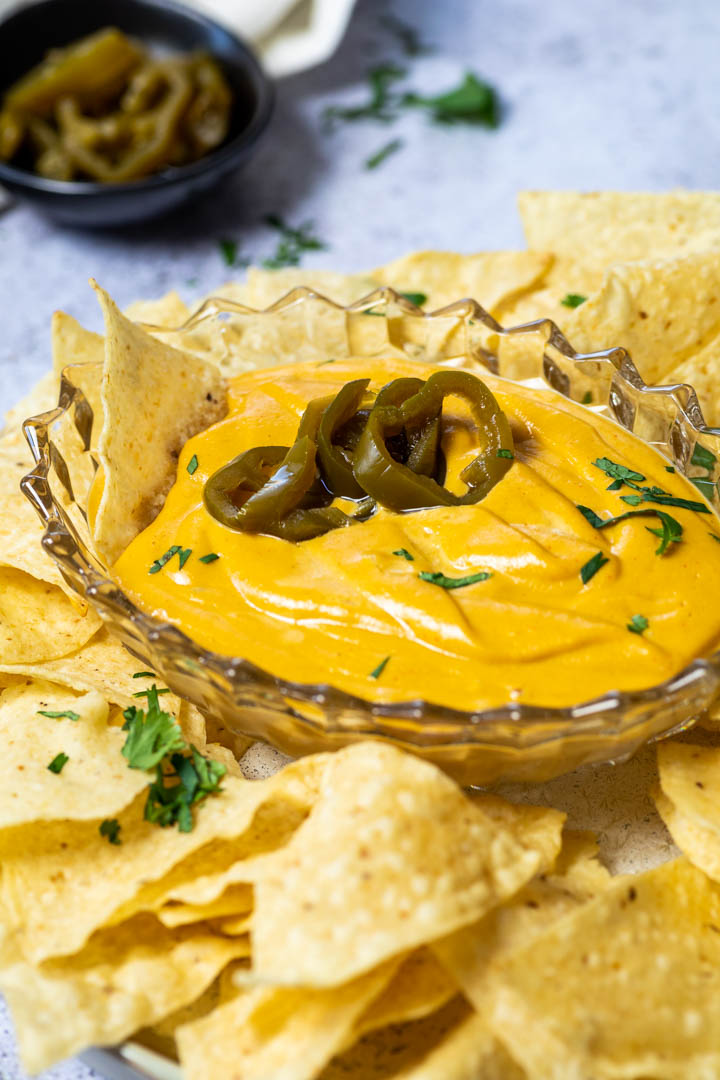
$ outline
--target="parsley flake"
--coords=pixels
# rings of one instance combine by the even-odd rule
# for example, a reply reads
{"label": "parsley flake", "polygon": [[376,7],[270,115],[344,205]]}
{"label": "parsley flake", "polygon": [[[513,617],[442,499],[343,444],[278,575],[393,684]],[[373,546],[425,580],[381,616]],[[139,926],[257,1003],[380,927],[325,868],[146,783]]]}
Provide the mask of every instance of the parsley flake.
{"label": "parsley flake", "polygon": [[120,846],[121,842],[119,835],[122,827],[116,819],[106,819],[99,825],[99,832],[101,836],[106,837],[111,844]]}
{"label": "parsley flake", "polygon": [[200,557],[198,561],[204,564],[208,564],[214,562],[221,557],[216,553],[209,553]]}
{"label": "parsley flake", "polygon": [[262,264],[267,270],[299,265],[303,253],[312,250],[324,250],[326,246],[313,233],[313,224],[308,222],[296,228],[286,225],[278,215],[268,215],[265,220],[267,224],[278,231],[281,235],[274,256],[265,259]]}
{"label": "parsley flake", "polygon": [[422,580],[445,589],[450,590],[464,587],[487,580],[493,575],[488,572],[482,572],[457,578],[452,578],[440,572],[430,572],[422,571],[417,576]]}
{"label": "parsley flake", "polygon": [[404,548],[399,549],[395,550],[391,554],[401,557],[407,561],[414,561],[414,557],[408,550]]}
{"label": "parsley flake", "polygon": [[417,307],[423,307],[426,303],[428,299],[427,294],[420,292],[401,292],[400,295]]}
{"label": "parsley flake", "polygon": [[403,95],[401,103],[406,106],[417,106],[430,109],[431,117],[437,123],[449,124],[465,123],[493,128],[497,128],[500,121],[500,109],[497,93],[492,86],[471,72],[467,72],[459,86],[445,93],[429,97],[412,92]]}
{"label": "parsley flake", "polygon": [[649,508],[642,510],[629,511],[621,515],[607,519],[603,519],[589,507],[578,505],[577,508],[590,524],[597,529],[603,529],[632,518],[654,516],[661,520],[662,529],[655,529],[648,527],[648,531],[661,538],[661,542],[656,551],[656,555],[663,555],[671,543],[678,543],[682,540],[683,532],[683,527],[675,518],[663,511]]}
{"label": "parsley flake", "polygon": [[560,303],[567,308],[575,309],[587,301],[587,297],[581,294],[573,293],[567,293]]}
{"label": "parsley flake", "polygon": [[508,449],[504,448],[500,448],[497,452],[496,456],[499,458],[508,459],[514,459],[514,454]]}
{"label": "parsley flake", "polygon": [[595,460],[593,464],[612,478],[614,482],[609,486],[608,490],[618,490],[623,484],[632,488],[637,494],[621,496],[622,500],[634,506],[644,502],[651,502],[691,510],[698,513],[711,513],[711,509],[703,503],[673,496],[656,486],[649,487],[641,485],[641,481],[647,480],[645,476],[635,471],[603,457]]}
{"label": "parsley flake", "polygon": [[644,616],[640,614],[634,614],[627,625],[627,629],[631,632],[640,635],[642,635],[649,625],[648,619]]}
{"label": "parsley flake", "polygon": [[59,774],[69,759],[68,755],[60,751],[47,766],[48,770],[55,774]]}
{"label": "parsley flake", "polygon": [[667,465],[669,466],[665,466],[665,471],[669,473],[674,474],[676,471],[675,467],[671,465]]}
{"label": "parsley flake", "polygon": [[199,464],[197,456],[194,453],[187,465],[187,470],[188,474],[192,476],[196,471]]}
{"label": "parsley flake", "polygon": [[181,549],[181,545],[173,545],[158,559],[153,562],[148,571],[149,574],[154,574],[159,572]]}
{"label": "parsley flake", "polygon": [[72,721],[77,721],[81,718],[79,714],[71,710],[53,711],[55,710],[38,710],[36,714],[55,719],[68,719]]}
{"label": "parsley flake", "polygon": [[366,170],[373,170],[380,166],[387,159],[402,148],[404,141],[399,138],[395,138],[387,143],[372,155],[364,161]]}
{"label": "parsley flake", "polygon": [[132,674],[133,679],[144,678],[156,678],[155,673],[148,671],[139,671]]}
{"label": "parsley flake", "polygon": [[192,553],[192,549],[184,549],[179,552],[179,568],[182,569]]}
{"label": "parsley flake", "polygon": [[379,663],[375,669],[371,672],[369,677],[376,680],[380,677],[388,663],[391,657],[388,655]]}
{"label": "parsley flake", "polygon": [[598,551],[595,555],[588,560],[580,569],[581,580],[584,585],[588,583],[603,566],[609,562],[609,558],[603,555],[602,551]]}

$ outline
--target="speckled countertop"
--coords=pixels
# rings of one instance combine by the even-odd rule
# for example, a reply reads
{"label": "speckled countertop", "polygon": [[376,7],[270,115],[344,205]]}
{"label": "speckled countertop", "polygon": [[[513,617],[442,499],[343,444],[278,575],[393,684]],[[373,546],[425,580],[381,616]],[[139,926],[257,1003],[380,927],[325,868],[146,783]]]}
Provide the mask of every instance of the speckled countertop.
{"label": "speckled countertop", "polygon": [[[673,0],[589,0],[581,4],[557,0],[451,0],[444,4],[422,0],[360,0],[343,46],[330,63],[280,84],[275,118],[256,158],[221,193],[167,221],[112,233],[79,233],[55,226],[18,204],[0,215],[0,410],[9,407],[49,366],[49,315],[59,306],[96,328],[100,320],[86,280],[93,275],[123,304],[176,288],[188,299],[211,290],[230,276],[217,247],[223,237],[238,240],[243,255],[260,259],[273,251],[276,240],[262,219],[275,211],[293,225],[311,220],[328,249],[308,256],[303,265],[353,269],[372,267],[412,249],[437,247],[468,251],[524,245],[514,201],[517,190],[528,187],[651,189],[717,187],[720,134],[719,5],[713,0],[695,0],[682,6]],[[624,767],[581,773],[530,794],[570,810],[575,824],[599,829],[620,870],[663,857],[668,843],[646,797],[654,760],[649,751]],[[418,113],[408,112],[391,126],[364,121],[324,133],[320,120],[325,105],[363,101],[365,71],[385,59],[408,66],[408,85],[428,93],[451,88],[466,69],[475,70],[499,88],[505,113],[499,131],[431,125]],[[433,52],[407,59],[379,17],[390,11],[417,27]],[[5,1080],[20,1079],[7,1018],[0,1012],[0,1076]],[[395,136],[403,139],[403,148],[373,172],[363,168],[364,160]],[[46,1074],[56,1080],[86,1080],[94,1074],[79,1063],[69,1063]]]}

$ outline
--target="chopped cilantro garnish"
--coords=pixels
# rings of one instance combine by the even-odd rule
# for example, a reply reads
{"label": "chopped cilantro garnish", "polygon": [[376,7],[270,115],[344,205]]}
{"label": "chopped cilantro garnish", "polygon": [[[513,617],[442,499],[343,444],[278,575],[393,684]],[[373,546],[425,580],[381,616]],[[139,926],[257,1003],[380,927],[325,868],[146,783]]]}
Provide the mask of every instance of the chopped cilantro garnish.
{"label": "chopped cilantro garnish", "polygon": [[417,307],[422,307],[427,302],[428,298],[426,294],[421,292],[401,292],[400,295]]}
{"label": "chopped cilantro garnish", "polygon": [[200,803],[209,795],[219,791],[221,782],[226,772],[226,767],[219,762],[203,757],[194,746],[190,746],[190,757],[174,752],[170,758],[171,772],[167,772],[160,763],[156,767],[156,780],[150,785],[144,813],[145,820],[166,827],[176,824],[180,832],[191,832],[193,827],[192,805]]}
{"label": "chopped cilantro garnish", "polygon": [[141,678],[156,678],[155,673],[148,671],[140,671],[133,673],[133,679]]}
{"label": "chopped cilantro garnish", "polygon": [[711,513],[710,509],[703,503],[673,496],[656,486],[639,486],[647,477],[635,471],[605,458],[599,458],[593,464],[614,479],[614,483],[609,486],[608,490],[617,490],[624,484],[632,488],[637,494],[621,496],[622,500],[634,506],[644,502],[652,502],[664,505],[691,510],[698,513]]}
{"label": "chopped cilantro garnish", "polygon": [[643,496],[639,495],[625,495],[620,497],[621,501],[623,501],[629,505],[633,506],[637,506],[641,504],[644,500]]}
{"label": "chopped cilantro garnish", "polygon": [[375,669],[371,672],[369,677],[376,680],[380,677],[388,663],[391,657],[388,655],[379,663]]}
{"label": "chopped cilantro garnish", "polygon": [[712,480],[708,478],[689,478],[691,482],[709,501],[713,501],[717,491],[717,484]]}
{"label": "chopped cilantro garnish", "polygon": [[674,466],[670,465],[666,466],[665,467],[665,471],[669,473],[674,474],[676,471]]}
{"label": "chopped cilantro garnish", "polygon": [[47,769],[53,773],[59,774],[69,759],[68,755],[62,752],[59,752],[48,765]]}
{"label": "chopped cilantro garnish", "polygon": [[173,545],[158,559],[154,561],[148,571],[149,574],[154,574],[159,572],[181,549],[181,545]]}
{"label": "chopped cilantro garnish", "polygon": [[77,721],[81,718],[79,714],[71,710],[53,711],[55,710],[38,710],[37,713],[46,717],[56,719],[68,719],[72,721]]}
{"label": "chopped cilantro garnish", "polygon": [[709,531],[708,535],[710,535],[715,541],[720,543],[720,536],[717,535]]}
{"label": "chopped cilantro garnish", "polygon": [[116,819],[106,819],[99,825],[99,832],[101,836],[106,837],[111,844],[120,846],[121,842],[119,835],[122,827]]}
{"label": "chopped cilantro garnish", "polygon": [[411,92],[404,95],[401,100],[402,105],[423,107],[430,110],[432,119],[436,122],[448,124],[465,123],[495,128],[499,125],[500,113],[498,97],[494,88],[471,72],[467,72],[459,86],[452,90],[435,96],[428,97]]}
{"label": "chopped cilantro garnish", "polygon": [[641,636],[648,627],[649,623],[647,618],[640,614],[636,614],[631,617],[630,621],[627,625],[627,629],[631,632]]}
{"label": "chopped cilantro garnish", "polygon": [[592,403],[593,397],[591,392],[587,391],[583,396],[581,403],[585,405]]}
{"label": "chopped cilantro garnish", "polygon": [[144,815],[146,820],[164,827],[177,824],[180,831],[186,832],[192,830],[193,822],[191,807],[218,790],[226,769],[221,763],[206,758],[193,746],[186,742],[174,718],[160,708],[157,688],[153,686],[147,693],[148,701],[146,712],[133,706],[125,710],[123,727],[128,733],[122,752],[130,767],[145,770],[155,769],[155,779],[149,786]]}
{"label": "chopped cilantro garnish", "polygon": [[263,266],[268,269],[276,269],[284,267],[299,265],[303,252],[313,250],[322,250],[326,247],[312,232],[313,226],[310,221],[296,228],[288,227],[277,214],[266,216],[266,223],[280,232],[281,236],[274,256],[263,260]]}
{"label": "chopped cilantro garnish", "polygon": [[187,466],[187,471],[191,476],[195,473],[198,467],[199,462],[198,461],[197,455],[193,454]]}
{"label": "chopped cilantro garnish", "polygon": [[598,551],[595,555],[588,560],[581,568],[580,573],[581,579],[583,584],[587,584],[604,565],[609,562],[609,559],[603,555],[602,551]]}
{"label": "chopped cilantro garnish", "polygon": [[206,564],[213,562],[221,557],[216,553],[209,553],[200,557],[198,561],[201,563]]}
{"label": "chopped cilantro garnish", "polygon": [[457,578],[451,578],[440,572],[430,572],[422,571],[417,576],[422,580],[448,590],[459,588],[471,585],[477,582],[481,582],[490,578],[492,574],[488,572],[482,572]]}
{"label": "chopped cilantro garnish", "polygon": [[124,711],[125,724],[122,729],[127,731],[127,738],[121,752],[131,768],[147,770],[153,768],[170,752],[185,748],[185,743],[180,728],[173,717],[161,709],[158,699],[159,691],[154,685],[150,690],[141,693],[147,694],[147,711],[132,706]]}
{"label": "chopped cilantro garnish", "polygon": [[604,472],[615,481],[639,483],[645,480],[645,476],[620,464],[614,462],[608,458],[602,457],[594,461],[593,464]]}
{"label": "chopped cilantro garnish", "polygon": [[147,690],[139,691],[133,694],[133,697],[139,698],[144,697],[149,697],[150,693],[154,692],[158,695],[162,695],[170,693],[170,690],[167,688],[157,688],[155,686],[149,691]]}
{"label": "chopped cilantro garnish", "polygon": [[370,88],[370,99],[362,105],[346,107],[340,106],[329,106],[324,113],[325,124],[330,127],[338,120],[349,121],[372,119],[383,122],[392,121],[397,114],[398,100],[391,92],[391,86],[393,82],[404,77],[407,71],[394,64],[388,63],[372,68],[368,73]]}
{"label": "chopped cilantro garnish", "polygon": [[239,255],[239,245],[237,241],[232,239],[220,239],[218,244],[223,260],[228,267],[244,267],[248,265],[250,260]]}
{"label": "chopped cilantro garnish", "polygon": [[403,140],[399,138],[395,138],[384,145],[364,162],[366,170],[373,170],[380,166],[385,160],[401,149],[404,144]]}
{"label": "chopped cilantro garnish", "polygon": [[643,510],[629,511],[621,515],[607,519],[603,519],[594,511],[586,506],[578,505],[577,508],[591,525],[598,529],[603,529],[616,524],[622,521],[637,517],[657,516],[663,525],[661,529],[647,528],[650,532],[661,538],[661,543],[656,550],[656,554],[663,555],[671,543],[678,543],[682,540],[683,528],[679,522],[666,512],[649,508]]}
{"label": "chopped cilantro garnish", "polygon": [[395,550],[391,554],[401,557],[407,561],[414,561],[414,557],[408,550],[404,548],[399,549]]}
{"label": "chopped cilantro garnish", "polygon": [[184,549],[179,552],[179,568],[182,569],[192,553],[192,549]]}
{"label": "chopped cilantro garnish", "polygon": [[691,464],[706,469],[711,472],[717,462],[717,458],[711,451],[697,443],[695,446],[691,459]]}
{"label": "chopped cilantro garnish", "polygon": [[565,307],[573,309],[578,307],[587,301],[587,297],[581,294],[569,293],[559,302]]}
{"label": "chopped cilantro garnish", "polygon": [[508,449],[504,448],[500,448],[497,452],[496,456],[499,458],[510,459],[514,459],[514,454]]}

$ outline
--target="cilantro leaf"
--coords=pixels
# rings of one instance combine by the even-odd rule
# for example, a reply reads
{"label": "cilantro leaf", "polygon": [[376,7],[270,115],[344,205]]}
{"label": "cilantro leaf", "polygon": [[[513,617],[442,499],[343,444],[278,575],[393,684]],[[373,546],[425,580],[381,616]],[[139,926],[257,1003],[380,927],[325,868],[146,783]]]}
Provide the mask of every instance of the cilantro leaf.
{"label": "cilantro leaf", "polygon": [[106,819],[99,825],[99,832],[101,836],[107,837],[109,843],[120,846],[121,842],[119,835],[122,827],[116,819]]}
{"label": "cilantro leaf", "polygon": [[711,473],[717,461],[716,457],[711,451],[696,442],[691,459],[691,464],[706,469]]}
{"label": "cilantro leaf", "polygon": [[133,673],[133,679],[144,678],[156,678],[155,673],[148,671],[141,671]]}
{"label": "cilantro leaf", "polygon": [[152,563],[148,571],[149,574],[154,574],[159,572],[181,549],[181,545],[173,545],[160,557]]}
{"label": "cilantro leaf", "polygon": [[407,561],[414,561],[414,557],[408,550],[404,548],[399,549],[395,550],[391,554],[401,557]]}
{"label": "cilantro leaf", "polygon": [[607,490],[616,490],[624,483],[638,493],[619,497],[631,505],[635,506],[645,502],[651,502],[691,510],[698,513],[711,513],[711,509],[703,503],[673,496],[656,486],[648,487],[639,485],[646,479],[644,475],[612,461],[607,458],[598,458],[593,464],[615,480]]}
{"label": "cilantro leaf", "polygon": [[131,768],[147,770],[153,768],[171,751],[184,748],[185,744],[181,731],[174,718],[160,708],[157,689],[154,685],[147,693],[147,711],[132,706],[124,711],[125,723],[122,729],[127,731],[127,738],[121,752]]}
{"label": "cilantro leaf", "polygon": [[602,551],[599,551],[581,567],[580,573],[581,579],[583,584],[587,584],[603,566],[609,562],[609,558],[603,555]]}
{"label": "cilantro leaf", "polygon": [[47,769],[53,773],[59,774],[69,759],[68,755],[63,752],[59,752],[47,766]]}
{"label": "cilantro leaf", "polygon": [[426,302],[427,302],[428,298],[426,294],[421,292],[401,292],[400,295],[417,307],[423,307]]}
{"label": "cilantro leaf", "polygon": [[199,558],[199,562],[206,564],[213,562],[221,557],[216,553],[209,553]]}
{"label": "cilantro leaf", "polygon": [[627,482],[629,481],[638,483],[643,481],[647,478],[639,473],[605,457],[594,460],[593,464],[604,472],[615,481]]}
{"label": "cilantro leaf", "polygon": [[276,269],[284,267],[299,265],[303,253],[312,250],[323,250],[326,246],[313,233],[313,224],[308,222],[296,228],[290,227],[276,214],[266,216],[265,222],[281,234],[274,256],[267,258],[263,261],[263,266],[268,269]]}
{"label": "cilantro leaf", "polygon": [[374,67],[368,73],[370,92],[369,100],[362,105],[346,107],[340,106],[331,106],[324,110],[324,120],[327,127],[331,128],[339,120],[352,122],[358,120],[371,119],[386,123],[395,119],[398,109],[398,101],[391,91],[392,83],[406,76],[406,70],[391,62]]}
{"label": "cilantro leaf", "polygon": [[671,543],[678,543],[682,540],[683,532],[683,527],[675,518],[663,511],[649,508],[641,510],[629,511],[618,516],[607,519],[603,519],[590,508],[578,504],[577,508],[591,525],[598,529],[603,529],[634,517],[643,517],[654,516],[660,518],[662,529],[656,529],[647,527],[649,532],[661,537],[661,544],[656,550],[656,555],[663,555]]}
{"label": "cilantro leaf", "polygon": [[406,55],[411,56],[417,56],[434,51],[432,47],[422,42],[417,29],[391,14],[380,16],[380,21],[397,39]]}
{"label": "cilantro leaf", "polygon": [[593,396],[591,391],[587,391],[583,396],[581,403],[585,405],[591,404],[593,400]]}
{"label": "cilantro leaf", "polygon": [[482,572],[457,578],[449,577],[440,572],[430,572],[422,571],[417,576],[422,580],[448,590],[459,588],[471,585],[477,582],[481,582],[490,578],[492,574],[488,572]]}
{"label": "cilantro leaf", "polygon": [[376,680],[380,677],[388,663],[391,657],[388,655],[379,663],[375,669],[371,672],[369,677]]}
{"label": "cilantro leaf", "polygon": [[373,170],[380,166],[385,160],[401,149],[404,144],[403,140],[399,138],[395,138],[384,145],[365,161],[365,168],[368,170]]}
{"label": "cilantro leaf", "polygon": [[232,239],[222,239],[218,241],[218,246],[223,260],[228,267],[244,267],[249,265],[250,260],[240,255],[239,250],[240,246],[236,240]]}
{"label": "cilantro leaf", "polygon": [[197,455],[193,454],[186,468],[189,475],[193,475],[196,471],[199,464],[198,460]]}
{"label": "cilantro leaf", "polygon": [[642,635],[649,625],[649,622],[647,618],[641,614],[634,614],[627,625],[627,629],[631,632],[640,635]]}
{"label": "cilantro leaf", "polygon": [[176,752],[170,757],[171,772],[165,771],[162,765],[156,765],[156,779],[149,787],[144,816],[147,821],[166,827],[177,824],[179,832],[189,832],[194,828],[191,807],[203,801],[207,796],[218,792],[227,768],[222,764],[204,757],[191,745],[191,757]]}
{"label": "cilantro leaf", "polygon": [[192,549],[184,549],[179,552],[179,568],[182,569],[192,553]]}
{"label": "cilantro leaf", "polygon": [[402,99],[402,104],[408,106],[417,106],[429,109],[434,122],[449,124],[465,123],[497,128],[500,121],[500,109],[497,93],[492,86],[471,72],[467,72],[459,86],[445,93],[429,97],[410,92],[405,94]]}
{"label": "cilantro leaf", "polygon": [[510,459],[514,459],[514,454],[508,449],[504,448],[500,448],[497,452],[496,456],[499,458]]}
{"label": "cilantro leaf", "polygon": [[37,710],[37,714],[50,718],[57,719],[68,719],[72,721],[77,721],[81,718],[79,714],[71,710],[64,710],[60,711],[50,710]]}
{"label": "cilantro leaf", "polygon": [[587,297],[581,294],[571,293],[567,293],[563,299],[559,302],[565,307],[573,309],[578,307],[587,301]]}

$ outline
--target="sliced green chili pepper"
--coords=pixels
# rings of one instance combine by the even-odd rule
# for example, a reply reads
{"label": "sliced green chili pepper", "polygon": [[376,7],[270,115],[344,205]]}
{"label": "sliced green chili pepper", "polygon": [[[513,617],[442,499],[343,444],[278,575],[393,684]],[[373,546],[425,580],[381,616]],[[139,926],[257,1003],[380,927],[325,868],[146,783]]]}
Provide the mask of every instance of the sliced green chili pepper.
{"label": "sliced green chili pepper", "polygon": [[366,494],[354,475],[352,454],[342,441],[336,442],[336,437],[342,428],[354,419],[364,398],[370,379],[360,379],[346,384],[325,409],[320,420],[317,436],[318,457],[323,480],[330,490],[339,496],[351,498],[361,498]]}
{"label": "sliced green chili pepper", "polygon": [[[397,511],[417,509],[440,505],[464,505],[479,502],[512,466],[512,458],[498,457],[498,449],[513,450],[513,442],[508,422],[488,388],[475,376],[467,372],[443,371],[432,375],[420,390],[398,406],[384,403],[390,396],[379,395],[357,448],[354,459],[354,474],[364,490],[379,502]],[[417,473],[410,467],[397,461],[388,448],[388,441],[406,430],[422,430],[423,426],[439,418],[446,396],[458,396],[467,401],[484,444],[482,452],[462,471],[461,478],[469,488],[463,496],[455,495],[430,476]]]}

